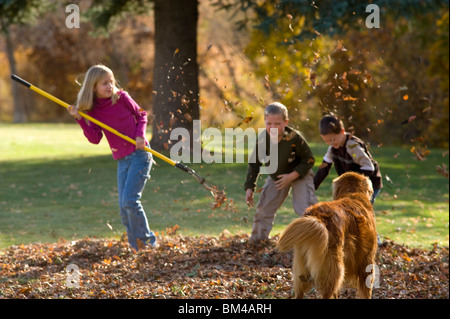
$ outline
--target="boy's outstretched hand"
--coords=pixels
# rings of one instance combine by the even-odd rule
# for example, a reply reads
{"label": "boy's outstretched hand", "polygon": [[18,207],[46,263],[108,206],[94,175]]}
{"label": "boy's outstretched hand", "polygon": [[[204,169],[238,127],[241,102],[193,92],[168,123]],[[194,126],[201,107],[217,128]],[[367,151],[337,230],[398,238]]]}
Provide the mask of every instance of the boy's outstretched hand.
{"label": "boy's outstretched hand", "polygon": [[300,176],[298,172],[294,171],[288,174],[284,174],[278,175],[278,179],[273,183],[275,183],[275,187],[280,190],[290,186],[291,183]]}
{"label": "boy's outstretched hand", "polygon": [[246,202],[248,206],[249,207],[253,207],[255,203],[254,202],[254,193],[252,189],[248,188],[246,191]]}

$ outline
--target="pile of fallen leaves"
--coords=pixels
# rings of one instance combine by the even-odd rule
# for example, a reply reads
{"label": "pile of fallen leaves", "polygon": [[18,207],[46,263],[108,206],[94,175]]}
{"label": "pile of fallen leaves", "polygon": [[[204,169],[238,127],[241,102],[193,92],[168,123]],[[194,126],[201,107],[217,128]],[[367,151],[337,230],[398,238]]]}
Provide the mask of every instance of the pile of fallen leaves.
{"label": "pile of fallen leaves", "polygon": [[[275,248],[276,239],[255,243],[249,242],[248,235],[212,237],[188,237],[175,235],[159,237],[159,247],[138,252],[132,251],[126,241],[86,238],[82,240],[61,242],[50,244],[36,244],[13,246],[0,252],[0,298],[208,298],[291,298],[291,253],[278,253]],[[435,246],[431,251],[405,247],[388,241],[378,250],[377,265],[380,271],[379,288],[374,289],[373,298],[449,298],[449,249]],[[340,298],[355,298],[354,288],[344,288],[340,294]],[[317,292],[313,290],[307,294],[306,298],[319,298]]]}

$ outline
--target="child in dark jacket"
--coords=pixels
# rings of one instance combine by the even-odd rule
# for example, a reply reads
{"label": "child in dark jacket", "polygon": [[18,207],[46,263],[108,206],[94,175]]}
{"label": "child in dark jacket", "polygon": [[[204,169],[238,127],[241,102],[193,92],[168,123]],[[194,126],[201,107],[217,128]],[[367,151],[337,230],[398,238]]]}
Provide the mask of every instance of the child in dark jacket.
{"label": "child in dark jacket", "polygon": [[330,115],[326,115],[321,120],[319,126],[320,134],[325,143],[329,145],[328,149],[319,168],[314,177],[314,183],[316,191],[328,174],[334,163],[336,171],[339,176],[346,172],[352,171],[360,173],[366,176],[371,180],[374,192],[371,201],[373,204],[382,187],[382,178],[378,164],[373,158],[364,142],[356,136],[346,132],[343,123],[337,117]]}

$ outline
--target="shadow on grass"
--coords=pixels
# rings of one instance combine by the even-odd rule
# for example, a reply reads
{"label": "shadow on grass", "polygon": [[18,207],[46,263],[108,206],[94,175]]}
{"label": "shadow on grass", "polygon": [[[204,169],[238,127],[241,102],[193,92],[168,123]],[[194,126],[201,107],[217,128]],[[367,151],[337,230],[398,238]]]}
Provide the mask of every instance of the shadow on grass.
{"label": "shadow on grass", "polygon": [[[95,237],[119,238],[126,229],[121,225],[118,209],[116,173],[117,165],[110,155],[101,156],[54,159],[35,159],[16,161],[3,161],[0,167],[0,217],[2,221],[0,228],[0,248],[15,244],[38,242],[53,242],[63,238],[67,240],[83,238],[84,236]],[[243,200],[242,179],[246,171],[246,164],[223,164],[219,165],[195,164],[189,165],[213,184],[225,189],[228,195],[228,201],[220,208],[212,209],[213,198],[210,193],[188,174],[157,159],[157,165],[153,165],[150,178],[142,197],[142,201],[151,229],[160,234],[179,224],[179,232],[186,235],[217,235],[226,228],[230,230],[247,231],[250,226],[242,221],[251,219]],[[231,203],[240,211],[236,213],[226,206]]]}
{"label": "shadow on grass", "polygon": [[[117,164],[109,155],[27,159],[0,161],[0,249],[15,244],[38,242],[53,242],[63,238],[67,240],[88,237],[119,238],[125,230],[119,219],[116,174]],[[188,174],[156,158],[157,165],[153,165],[150,179],[143,194],[142,201],[151,229],[160,234],[178,225],[178,233],[187,236],[207,235],[218,236],[225,228],[233,234],[250,233],[255,209],[248,209],[245,203],[244,181],[248,164],[187,164],[209,182],[226,191],[228,200],[221,208],[213,209],[213,196]],[[385,185],[375,205],[379,225],[383,235],[404,243],[414,234],[414,244],[426,239],[425,246],[435,238],[427,239],[431,233],[436,233],[435,237],[448,242],[448,180],[436,173],[435,166],[448,161],[448,157],[443,158],[438,152],[434,152],[422,163],[413,158],[407,149],[385,148],[383,154],[378,154]],[[272,236],[282,231],[288,223],[297,217],[292,210],[292,201],[289,197],[277,213]],[[316,193],[320,201],[331,200],[331,181],[335,176],[334,169]],[[313,149],[316,159],[315,172],[322,161],[318,147]],[[263,185],[266,176],[259,176],[257,190]],[[233,204],[232,210],[226,204]],[[260,198],[257,192],[255,200]],[[392,182],[387,181],[387,175]]]}

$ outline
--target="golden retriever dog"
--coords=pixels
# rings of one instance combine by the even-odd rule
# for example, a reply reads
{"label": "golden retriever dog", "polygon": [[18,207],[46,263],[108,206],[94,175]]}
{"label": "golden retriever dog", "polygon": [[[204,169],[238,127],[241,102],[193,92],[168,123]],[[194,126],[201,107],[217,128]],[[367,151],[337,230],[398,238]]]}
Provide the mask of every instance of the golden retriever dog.
{"label": "golden retriever dog", "polygon": [[293,274],[294,298],[303,298],[305,293],[314,285],[323,298],[337,298],[342,285],[346,283],[356,285],[358,298],[371,298],[375,272],[371,276],[371,271],[375,271],[375,257],[377,249],[377,235],[373,208],[370,201],[373,191],[371,182],[367,177],[350,171],[333,180],[333,201],[317,203],[306,210],[304,215],[290,223],[281,235],[277,245],[279,252],[294,249],[292,270]]}

